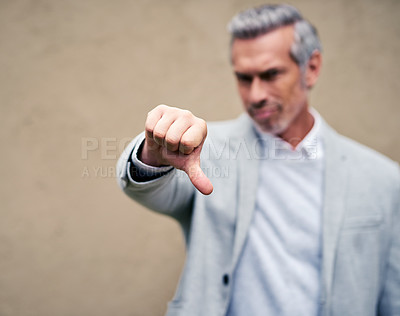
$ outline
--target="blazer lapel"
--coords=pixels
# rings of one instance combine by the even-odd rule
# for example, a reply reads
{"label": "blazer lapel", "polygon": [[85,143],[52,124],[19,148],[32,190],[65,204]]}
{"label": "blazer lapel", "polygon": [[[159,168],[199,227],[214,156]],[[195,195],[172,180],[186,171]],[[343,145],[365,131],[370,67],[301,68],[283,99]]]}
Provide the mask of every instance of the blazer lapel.
{"label": "blazer lapel", "polygon": [[325,179],[323,217],[323,251],[322,274],[322,302],[326,302],[331,295],[336,252],[337,248],[339,235],[346,208],[345,201],[347,189],[347,179],[346,154],[340,147],[340,140],[338,135],[323,121],[322,128],[322,132],[325,147]]}
{"label": "blazer lapel", "polygon": [[245,241],[252,218],[255,206],[257,190],[259,160],[255,151],[257,139],[257,137],[249,117],[243,115],[243,131],[242,136],[238,138],[234,148],[237,150],[238,184],[238,201],[236,223],[235,236],[233,252],[232,269],[236,266],[239,257]]}

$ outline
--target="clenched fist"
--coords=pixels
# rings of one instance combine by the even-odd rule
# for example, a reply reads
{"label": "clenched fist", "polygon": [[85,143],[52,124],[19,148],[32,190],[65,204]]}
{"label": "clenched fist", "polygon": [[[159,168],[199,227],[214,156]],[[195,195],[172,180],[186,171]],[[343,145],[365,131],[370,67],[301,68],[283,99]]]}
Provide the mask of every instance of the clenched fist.
{"label": "clenched fist", "polygon": [[159,105],[148,113],[147,119],[145,125],[145,142],[139,157],[141,161],[149,165],[156,166],[169,165],[184,171],[188,176],[194,186],[203,194],[208,195],[213,191],[213,187],[210,181],[200,168],[200,153],[207,134],[207,126],[204,120],[196,117],[189,111],[163,105]]}

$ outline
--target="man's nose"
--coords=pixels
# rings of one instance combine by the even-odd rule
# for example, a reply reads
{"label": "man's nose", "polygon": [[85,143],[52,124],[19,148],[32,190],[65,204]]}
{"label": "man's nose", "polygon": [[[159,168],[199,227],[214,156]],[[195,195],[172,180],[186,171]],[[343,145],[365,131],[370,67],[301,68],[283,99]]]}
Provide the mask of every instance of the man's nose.
{"label": "man's nose", "polygon": [[251,83],[250,92],[250,102],[253,104],[258,104],[267,101],[267,90],[264,82],[258,77],[254,77]]}

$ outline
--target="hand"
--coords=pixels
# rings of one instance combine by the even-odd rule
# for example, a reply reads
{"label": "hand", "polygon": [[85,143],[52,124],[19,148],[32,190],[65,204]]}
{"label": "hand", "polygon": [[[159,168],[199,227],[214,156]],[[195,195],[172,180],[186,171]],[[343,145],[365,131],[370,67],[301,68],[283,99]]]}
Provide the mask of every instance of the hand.
{"label": "hand", "polygon": [[149,165],[156,166],[169,165],[184,171],[188,176],[193,185],[203,194],[208,195],[213,191],[213,187],[210,181],[200,167],[200,153],[207,134],[207,126],[204,120],[196,117],[189,111],[163,105],[159,105],[148,113],[147,119],[145,125],[145,142],[139,157],[141,161]]}

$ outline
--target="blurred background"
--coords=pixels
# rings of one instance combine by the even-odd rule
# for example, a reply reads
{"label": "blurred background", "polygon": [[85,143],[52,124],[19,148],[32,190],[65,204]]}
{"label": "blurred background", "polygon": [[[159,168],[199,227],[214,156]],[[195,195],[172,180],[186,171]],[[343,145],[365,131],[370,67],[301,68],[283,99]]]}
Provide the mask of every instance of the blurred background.
{"label": "blurred background", "polygon": [[[115,181],[115,165],[117,158],[128,141],[142,130],[147,112],[160,103],[186,108],[208,121],[237,117],[242,111],[228,59],[227,23],[237,11],[265,2],[246,0],[133,0],[0,0],[0,116],[1,120],[0,211],[0,316],[107,316],[111,315],[130,316],[164,315],[167,301],[171,299],[184,261],[184,245],[178,225],[170,219],[146,210],[122,194]],[[399,119],[400,2],[396,0],[294,0],[285,2],[296,5],[308,19],[317,26],[324,48],[324,63],[321,77],[312,94],[311,103],[334,128],[400,162]]]}

